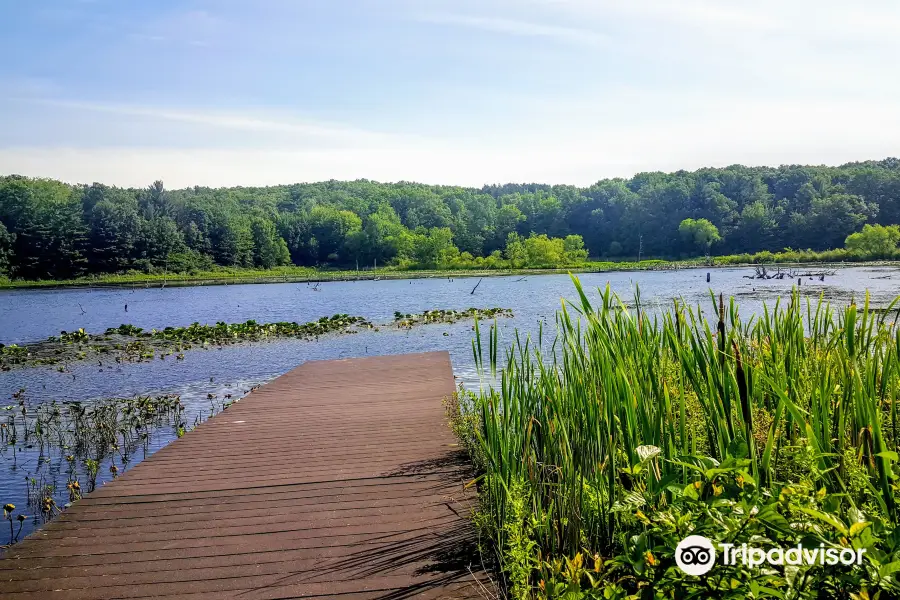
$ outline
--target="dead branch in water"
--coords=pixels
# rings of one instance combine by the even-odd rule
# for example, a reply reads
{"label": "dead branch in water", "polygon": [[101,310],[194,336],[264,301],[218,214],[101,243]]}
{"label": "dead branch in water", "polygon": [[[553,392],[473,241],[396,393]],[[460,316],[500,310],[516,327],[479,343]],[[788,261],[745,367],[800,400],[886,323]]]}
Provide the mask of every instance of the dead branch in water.
{"label": "dead branch in water", "polygon": [[745,275],[744,278],[751,279],[774,279],[781,280],[786,277],[791,279],[809,277],[809,278],[818,277],[820,281],[824,281],[826,276],[834,275],[837,271],[829,270],[825,270],[817,272],[811,272],[801,273],[792,269],[782,270],[782,267],[777,267],[775,273],[771,273],[764,265],[756,265],[754,275]]}

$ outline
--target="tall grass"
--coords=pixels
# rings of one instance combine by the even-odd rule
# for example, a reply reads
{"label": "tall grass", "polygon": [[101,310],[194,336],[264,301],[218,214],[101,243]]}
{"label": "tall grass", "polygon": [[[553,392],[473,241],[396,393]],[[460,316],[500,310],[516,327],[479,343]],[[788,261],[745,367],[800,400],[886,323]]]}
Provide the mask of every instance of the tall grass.
{"label": "tall grass", "polygon": [[[677,301],[661,316],[645,312],[636,289],[636,308],[630,311],[610,289],[600,290],[600,306],[593,305],[574,276],[577,300],[563,303],[556,317],[557,336],[549,350],[517,335],[504,357],[499,357],[496,327],[487,334],[489,359],[485,364],[481,326],[477,327],[472,349],[480,372],[501,370],[500,383],[473,396],[470,408],[482,469],[480,522],[492,534],[502,562],[525,561],[539,569],[541,557],[608,556],[626,552],[632,540],[635,509],[663,511],[683,495],[684,486],[698,481],[714,494],[722,493],[718,476],[730,473],[738,483],[777,497],[780,489],[800,478],[836,497],[833,514],[879,514],[892,523],[898,519],[896,476],[898,429],[896,401],[900,376],[900,330],[891,316],[897,300],[885,310],[871,310],[868,300],[837,309],[822,301],[804,303],[796,293],[744,321],[735,302],[711,296],[714,318],[706,319],[697,309]],[[827,520],[828,515],[808,507],[809,516]],[[797,462],[800,455],[810,456],[808,466]],[[512,586],[529,584],[522,578]]]}

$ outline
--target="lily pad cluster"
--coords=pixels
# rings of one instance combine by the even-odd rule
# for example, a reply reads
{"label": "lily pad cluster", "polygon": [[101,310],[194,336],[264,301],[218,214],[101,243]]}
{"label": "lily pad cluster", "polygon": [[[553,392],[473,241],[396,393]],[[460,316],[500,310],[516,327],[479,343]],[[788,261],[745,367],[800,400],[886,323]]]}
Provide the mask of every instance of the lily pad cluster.
{"label": "lily pad cluster", "polygon": [[48,340],[51,341],[56,341],[64,343],[86,343],[90,341],[90,335],[86,333],[83,328],[79,328],[78,330],[73,332],[61,331],[60,336],[56,337],[51,336]]}
{"label": "lily pad cluster", "polygon": [[148,332],[136,326],[123,324],[116,328],[107,329],[105,336],[119,335],[120,336],[160,340],[197,343],[212,342],[230,343],[237,341],[254,340],[269,337],[292,337],[304,339],[310,339],[330,333],[340,332],[347,333],[352,327],[367,328],[374,327],[367,320],[361,317],[344,314],[338,314],[331,317],[324,317],[316,321],[301,324],[296,322],[258,323],[254,320],[233,324],[218,322],[214,325],[207,325],[196,322],[186,327],[167,327],[161,330],[154,329]]}
{"label": "lily pad cluster", "polygon": [[100,368],[109,367],[109,363],[138,362],[175,355],[177,359],[184,359],[183,351],[197,347],[220,346],[267,339],[290,338],[313,340],[328,334],[346,334],[365,329],[373,329],[374,325],[362,317],[338,314],[307,323],[288,322],[258,323],[254,320],[232,324],[221,322],[211,325],[195,323],[185,327],[169,327],[147,331],[132,324],[123,324],[116,328],[109,328],[102,334],[86,334],[82,328],[72,333],[64,331],[58,336],[52,336],[43,342],[27,346],[0,346],[0,369],[9,370],[14,366],[59,365],[58,370],[66,372],[66,363],[87,360],[97,360]]}
{"label": "lily pad cluster", "polygon": [[19,359],[27,357],[29,351],[27,347],[19,346],[15,344],[7,345],[0,344],[0,360],[13,359]]}
{"label": "lily pad cluster", "polygon": [[[366,330],[378,331],[378,326],[362,317],[345,314],[337,314],[306,323],[289,322],[259,323],[254,320],[233,324],[218,322],[214,325],[195,323],[188,326],[146,330],[132,324],[123,324],[99,334],[88,334],[82,328],[72,332],[65,331],[42,342],[25,346],[0,344],[0,370],[8,371],[15,367],[26,367],[55,365],[60,372],[67,372],[69,363],[91,360],[96,361],[101,370],[123,363],[143,362],[175,356],[176,361],[184,358],[184,351],[199,348],[215,347],[257,341],[290,338],[312,341],[329,334],[351,334]],[[514,316],[512,310],[503,308],[471,308],[463,310],[441,309],[424,311],[420,314],[395,313],[394,326],[409,329],[415,326],[442,323],[454,323],[472,318],[489,319]]]}
{"label": "lily pad cluster", "polygon": [[469,319],[491,319],[499,317],[513,317],[513,310],[506,308],[473,308],[463,310],[443,309],[427,310],[419,314],[405,314],[398,311],[394,313],[394,324],[399,328],[411,328],[418,325],[435,324],[441,323],[450,324]]}

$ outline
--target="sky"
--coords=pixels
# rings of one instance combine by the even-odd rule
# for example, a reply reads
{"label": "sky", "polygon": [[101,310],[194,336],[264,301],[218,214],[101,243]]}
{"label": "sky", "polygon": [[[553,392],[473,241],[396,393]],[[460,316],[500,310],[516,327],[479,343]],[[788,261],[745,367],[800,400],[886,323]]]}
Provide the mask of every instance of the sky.
{"label": "sky", "polygon": [[0,173],[141,187],[161,178],[168,187],[262,185],[338,179],[361,179],[475,186],[492,183],[529,182],[587,185],[607,177],[629,177],[636,173],[730,165],[835,164],[900,155],[900,1],[881,0],[343,0],[0,0]]}

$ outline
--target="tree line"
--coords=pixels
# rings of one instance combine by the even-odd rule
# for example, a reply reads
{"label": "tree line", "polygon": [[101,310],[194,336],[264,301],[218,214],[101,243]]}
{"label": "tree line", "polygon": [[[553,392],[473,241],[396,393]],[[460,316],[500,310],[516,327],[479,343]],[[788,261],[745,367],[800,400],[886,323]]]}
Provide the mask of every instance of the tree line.
{"label": "tree line", "polygon": [[[269,268],[286,264],[347,268],[395,265],[403,269],[475,264],[489,267],[502,261],[514,266],[552,266],[582,262],[588,258],[685,258],[709,253],[732,254],[799,248],[820,251],[843,246],[848,237],[867,226],[900,224],[900,160],[891,158],[838,166],[727,167],[665,173],[640,173],[629,179],[607,179],[585,188],[564,185],[510,184],[469,188],[408,183],[384,184],[365,180],[259,187],[166,189],[159,180],[143,190],[99,185],[77,185],[13,175],[0,178],[0,274],[24,279],[58,279],[100,273],[208,270],[218,266]],[[894,239],[882,230],[873,230],[883,239]]]}

